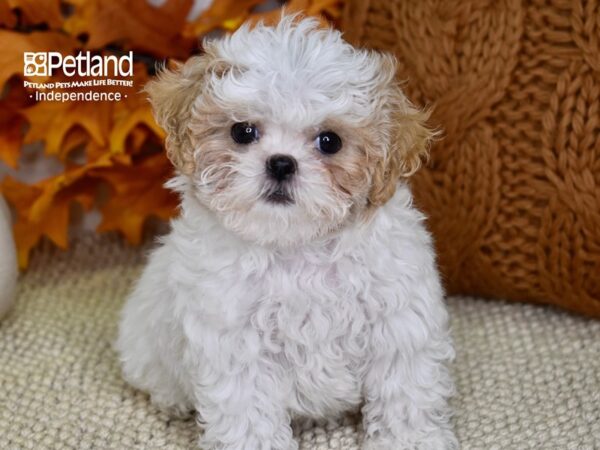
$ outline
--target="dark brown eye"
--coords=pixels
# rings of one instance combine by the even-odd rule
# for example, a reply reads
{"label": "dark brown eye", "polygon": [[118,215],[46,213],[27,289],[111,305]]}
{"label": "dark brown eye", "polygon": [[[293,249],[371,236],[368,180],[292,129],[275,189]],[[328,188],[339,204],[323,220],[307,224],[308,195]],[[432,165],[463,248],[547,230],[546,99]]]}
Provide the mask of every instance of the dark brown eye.
{"label": "dark brown eye", "polygon": [[319,134],[316,139],[315,142],[316,147],[323,153],[329,155],[337,153],[342,147],[342,141],[340,137],[335,133],[330,131],[326,131]]}
{"label": "dark brown eye", "polygon": [[246,122],[240,122],[233,125],[231,129],[231,134],[232,138],[236,143],[245,145],[250,144],[258,140],[259,136],[257,127],[253,124]]}

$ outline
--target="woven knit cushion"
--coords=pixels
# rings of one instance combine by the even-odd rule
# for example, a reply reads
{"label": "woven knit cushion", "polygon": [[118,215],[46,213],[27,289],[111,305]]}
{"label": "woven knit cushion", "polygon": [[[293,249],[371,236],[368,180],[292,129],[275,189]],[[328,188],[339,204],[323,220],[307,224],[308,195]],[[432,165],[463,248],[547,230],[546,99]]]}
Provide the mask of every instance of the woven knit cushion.
{"label": "woven knit cushion", "polygon": [[405,90],[414,103],[432,107],[432,124],[443,130],[443,138],[433,146],[429,166],[414,177],[413,185],[417,202],[428,215],[429,225],[437,241],[439,260],[450,293],[465,293],[551,303],[600,318],[600,3],[595,0],[582,1],[514,0],[485,1],[407,0],[347,0],[343,26],[346,38],[355,44],[394,52],[399,60],[399,76],[406,81]]}

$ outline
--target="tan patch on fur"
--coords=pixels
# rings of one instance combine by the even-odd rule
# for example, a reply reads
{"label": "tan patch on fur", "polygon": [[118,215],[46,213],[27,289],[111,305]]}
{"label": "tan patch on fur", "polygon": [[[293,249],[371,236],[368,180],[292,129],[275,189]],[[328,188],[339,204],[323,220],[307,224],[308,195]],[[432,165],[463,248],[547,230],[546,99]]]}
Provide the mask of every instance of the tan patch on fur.
{"label": "tan patch on fur", "polygon": [[418,110],[411,105],[404,95],[395,77],[396,71],[396,63],[393,57],[388,55],[381,55],[381,62],[382,72],[388,76],[390,82],[382,84],[382,108],[384,113],[378,124],[374,124],[387,139],[384,149],[372,148],[371,164],[374,164],[371,189],[369,195],[369,203],[373,206],[380,206],[386,203],[395,193],[397,182],[403,177],[408,177],[416,172],[419,168],[423,159],[427,157],[429,144],[434,134],[425,124],[429,114]]}
{"label": "tan patch on fur", "polygon": [[349,126],[339,121],[328,121],[321,126],[321,131],[333,131],[342,138],[342,149],[334,155],[322,155],[321,159],[324,166],[329,172],[333,188],[344,198],[366,197],[370,180],[369,158],[365,149],[372,136],[366,129]]}
{"label": "tan patch on fur", "polygon": [[146,84],[145,88],[153,107],[155,118],[167,133],[165,144],[168,157],[177,169],[183,173],[190,174],[196,169],[194,150],[191,140],[189,129],[192,117],[192,109],[194,102],[204,90],[207,78],[211,76],[221,77],[231,67],[218,58],[211,44],[207,43],[205,47],[205,55],[193,57],[183,64],[178,65],[174,70],[165,69],[153,80]]}
{"label": "tan patch on fur", "polygon": [[[227,189],[233,170],[233,166],[235,159],[235,152],[232,148],[231,140],[228,131],[230,129],[223,127],[223,121],[217,126],[206,127],[206,124],[211,122],[202,118],[194,117],[190,130],[192,137],[192,141],[195,152],[193,159],[196,165],[195,169],[202,174],[206,174],[206,180],[211,186],[214,193]],[[199,127],[193,124],[198,122],[203,125]]]}

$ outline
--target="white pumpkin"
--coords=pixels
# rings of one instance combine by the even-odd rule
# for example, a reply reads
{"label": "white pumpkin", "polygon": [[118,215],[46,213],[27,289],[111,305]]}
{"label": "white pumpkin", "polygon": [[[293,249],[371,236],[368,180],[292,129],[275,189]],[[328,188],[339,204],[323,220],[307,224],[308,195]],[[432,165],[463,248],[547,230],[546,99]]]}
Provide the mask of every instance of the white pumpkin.
{"label": "white pumpkin", "polygon": [[10,210],[1,195],[0,197],[0,317],[2,317],[12,306],[18,272],[15,245],[12,230],[12,220]]}

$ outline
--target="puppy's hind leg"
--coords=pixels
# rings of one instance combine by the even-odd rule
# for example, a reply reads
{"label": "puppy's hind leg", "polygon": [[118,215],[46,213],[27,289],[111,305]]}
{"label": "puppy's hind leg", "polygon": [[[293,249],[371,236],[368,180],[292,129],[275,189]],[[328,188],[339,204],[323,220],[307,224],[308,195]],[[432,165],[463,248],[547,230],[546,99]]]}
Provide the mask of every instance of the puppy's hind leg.
{"label": "puppy's hind leg", "polygon": [[158,408],[171,416],[184,418],[190,416],[193,411],[193,403],[180,382],[173,368],[167,367],[157,349],[149,344],[153,341],[141,333],[136,336],[129,329],[122,331],[116,344],[117,349],[120,354],[123,375],[126,381],[134,387],[150,394],[151,402]]}
{"label": "puppy's hind leg", "polygon": [[169,311],[169,293],[165,291],[164,284],[151,264],[146,270],[136,288],[128,300],[123,310],[119,327],[119,335],[115,345],[121,361],[123,376],[131,385],[150,394],[152,403],[172,416],[187,416],[193,409],[192,390],[183,382],[189,378],[182,372],[183,368],[179,362],[183,351],[183,336],[170,318]]}

